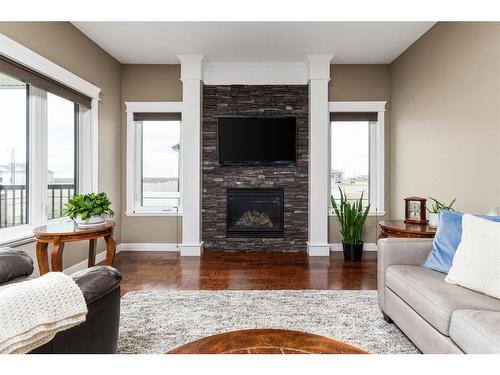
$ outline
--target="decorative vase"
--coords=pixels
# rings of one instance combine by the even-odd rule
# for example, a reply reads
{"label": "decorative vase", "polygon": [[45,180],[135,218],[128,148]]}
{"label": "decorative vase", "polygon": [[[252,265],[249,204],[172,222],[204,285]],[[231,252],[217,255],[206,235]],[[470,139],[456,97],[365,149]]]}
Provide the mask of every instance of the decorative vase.
{"label": "decorative vase", "polygon": [[439,222],[439,213],[428,213],[428,225],[435,228],[438,226]]}
{"label": "decorative vase", "polygon": [[361,261],[363,249],[363,242],[353,245],[354,244],[349,244],[342,242],[344,256],[344,260],[357,262]]}
{"label": "decorative vase", "polygon": [[95,215],[88,218],[84,220],[82,220],[81,215],[77,215],[77,216],[74,220],[77,224],[78,226],[83,227],[90,227],[97,226],[101,225],[105,223],[106,219],[105,215],[98,215],[100,216]]}

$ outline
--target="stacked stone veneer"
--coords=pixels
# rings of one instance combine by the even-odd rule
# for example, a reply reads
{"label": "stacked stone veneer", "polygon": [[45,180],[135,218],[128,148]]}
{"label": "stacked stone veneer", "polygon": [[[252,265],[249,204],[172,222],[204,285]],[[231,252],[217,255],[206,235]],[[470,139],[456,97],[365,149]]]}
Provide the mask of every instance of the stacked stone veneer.
{"label": "stacked stone veneer", "polygon": [[[204,242],[205,250],[248,250],[289,251],[306,250],[308,219],[308,85],[205,85],[203,89],[202,161],[202,238]],[[295,116],[297,131],[297,162],[291,165],[281,166],[268,165],[258,166],[221,166],[218,162],[217,137],[217,125],[219,116]],[[259,188],[280,187],[284,188],[284,238],[226,238],[226,188]]]}

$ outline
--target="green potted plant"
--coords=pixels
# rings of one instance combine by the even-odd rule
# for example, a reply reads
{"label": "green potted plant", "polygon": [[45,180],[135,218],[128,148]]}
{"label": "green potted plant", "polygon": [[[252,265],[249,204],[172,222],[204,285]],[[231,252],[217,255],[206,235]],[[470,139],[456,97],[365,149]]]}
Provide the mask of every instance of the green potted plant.
{"label": "green potted plant", "polygon": [[111,203],[105,192],[96,194],[92,193],[86,194],[74,194],[65,205],[63,209],[63,214],[74,220],[79,226],[95,226],[103,224],[107,217],[111,217],[114,216],[114,212],[110,207]]}
{"label": "green potted plant", "polygon": [[432,227],[437,227],[439,223],[439,211],[442,210],[449,210],[453,211],[455,210],[451,207],[455,204],[456,198],[452,200],[449,204],[446,204],[437,200],[437,199],[430,197],[428,198],[434,202],[432,208],[432,209],[427,208],[428,214],[428,225]]}
{"label": "green potted plant", "polygon": [[370,205],[363,209],[362,201],[364,192],[363,191],[360,198],[352,203],[348,201],[345,194],[339,186],[340,196],[340,201],[339,206],[332,195],[331,197],[331,204],[340,222],[344,259],[351,261],[360,261],[362,256],[363,244],[363,229],[370,207]]}

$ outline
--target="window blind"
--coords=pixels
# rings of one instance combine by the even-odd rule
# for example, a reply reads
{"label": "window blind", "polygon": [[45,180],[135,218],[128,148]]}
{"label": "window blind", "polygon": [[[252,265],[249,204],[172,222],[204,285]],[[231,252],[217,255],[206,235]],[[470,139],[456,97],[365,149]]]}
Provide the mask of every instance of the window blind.
{"label": "window blind", "polygon": [[181,113],[162,113],[158,112],[154,113],[134,112],[134,118],[133,116],[134,121],[181,121]]}
{"label": "window blind", "polygon": [[330,121],[365,121],[376,122],[378,119],[378,112],[330,112]]}
{"label": "window blind", "polygon": [[88,108],[91,108],[91,98],[56,81],[40,73],[14,61],[9,59],[4,56],[0,56],[0,71],[4,72],[22,81],[46,91],[62,97],[73,102],[75,102]]}

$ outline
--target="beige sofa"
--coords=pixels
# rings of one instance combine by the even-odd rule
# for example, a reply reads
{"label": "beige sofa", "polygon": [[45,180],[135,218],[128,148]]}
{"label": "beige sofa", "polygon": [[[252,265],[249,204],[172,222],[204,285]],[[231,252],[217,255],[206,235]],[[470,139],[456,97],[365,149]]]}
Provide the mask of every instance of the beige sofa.
{"label": "beige sofa", "polygon": [[419,267],[432,248],[432,240],[421,239],[388,238],[379,240],[378,245],[378,293],[379,305],[387,321],[395,323],[423,353],[500,353],[500,300],[445,282],[445,274]]}

